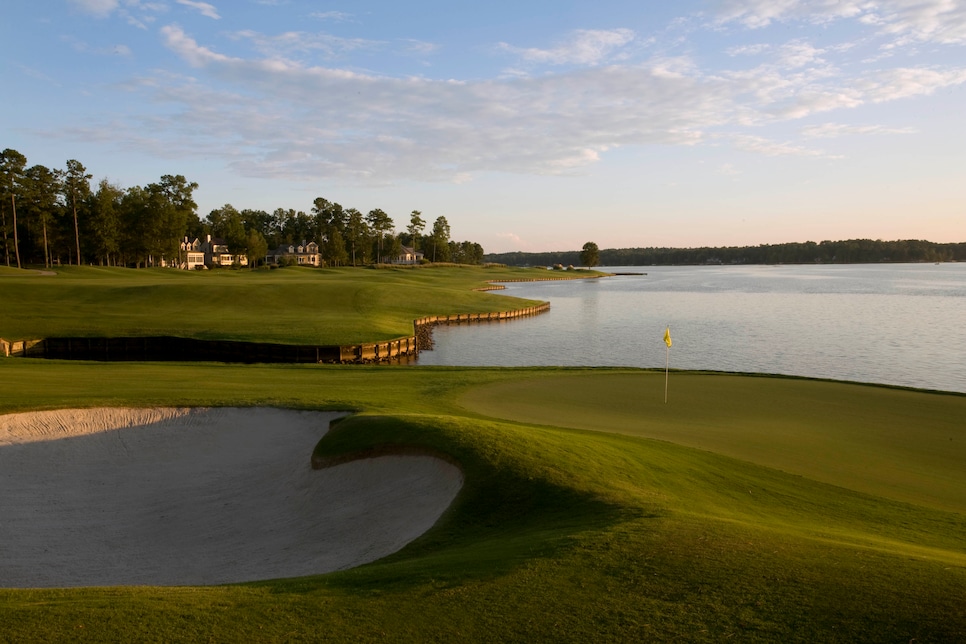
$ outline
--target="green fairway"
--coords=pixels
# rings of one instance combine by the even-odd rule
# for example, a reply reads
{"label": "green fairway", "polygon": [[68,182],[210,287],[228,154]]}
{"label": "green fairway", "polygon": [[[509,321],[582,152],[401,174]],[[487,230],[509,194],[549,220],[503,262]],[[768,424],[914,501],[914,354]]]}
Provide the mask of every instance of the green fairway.
{"label": "green fairway", "polygon": [[53,276],[6,268],[0,278],[0,337],[10,340],[66,337],[174,336],[191,338],[299,344],[338,345],[388,340],[413,335],[413,319],[431,315],[488,312],[524,308],[537,302],[473,291],[493,280],[547,277],[547,270],[491,267],[365,269],[361,268],[189,271],[163,269],[137,270],[118,268],[60,267]]}
{"label": "green fairway", "polygon": [[[507,369],[70,363],[0,358],[0,411],[102,405],[265,405],[364,412],[340,423],[317,447],[317,457],[339,459],[376,452],[414,449],[445,455],[463,468],[466,483],[457,500],[432,531],[391,557],[357,569],[321,576],[210,588],[139,588],[0,591],[0,640],[91,641],[253,640],[258,641],[724,641],[962,641],[966,636],[966,516],[954,492],[964,397],[839,383],[724,375],[672,374],[672,401],[662,406],[662,374],[618,369]],[[855,462],[872,482],[862,486],[835,479],[864,444],[868,459]],[[908,446],[910,466],[896,470],[889,460]],[[916,475],[935,466],[953,479]],[[917,487],[902,501],[907,480]],[[948,450],[930,447],[942,438]]]}

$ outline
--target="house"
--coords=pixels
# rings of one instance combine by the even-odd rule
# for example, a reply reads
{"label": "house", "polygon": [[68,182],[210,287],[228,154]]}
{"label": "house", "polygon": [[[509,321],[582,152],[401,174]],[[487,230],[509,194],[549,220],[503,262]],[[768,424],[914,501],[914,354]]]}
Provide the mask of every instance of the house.
{"label": "house", "polygon": [[207,268],[205,264],[205,254],[202,248],[202,242],[197,238],[190,242],[188,237],[185,237],[181,244],[181,253],[182,261],[179,268],[186,270],[199,270]]}
{"label": "house", "polygon": [[315,242],[307,242],[303,240],[300,244],[291,244],[283,245],[266,255],[266,263],[277,265],[293,264],[318,267],[323,265],[322,259],[319,253],[319,245]]}
{"label": "house", "polygon": [[425,258],[423,253],[407,246],[402,246],[400,254],[390,263],[397,264],[418,264]]}
{"label": "house", "polygon": [[196,237],[192,242],[186,236],[181,245],[181,249],[185,258],[180,267],[187,270],[203,269],[217,267],[230,267],[237,263],[241,266],[248,266],[248,257],[245,253],[232,254],[229,250],[226,242],[220,238],[213,238],[207,234],[206,239],[203,243]]}

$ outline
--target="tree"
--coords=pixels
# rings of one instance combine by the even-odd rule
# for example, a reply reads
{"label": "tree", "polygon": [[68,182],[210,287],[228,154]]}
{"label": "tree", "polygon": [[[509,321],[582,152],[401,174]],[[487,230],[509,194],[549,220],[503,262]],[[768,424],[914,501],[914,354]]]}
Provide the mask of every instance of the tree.
{"label": "tree", "polygon": [[271,249],[277,248],[282,245],[297,243],[304,240],[308,241],[311,233],[311,219],[304,213],[289,209],[278,208],[272,213],[269,233],[266,237]]}
{"label": "tree", "polygon": [[313,235],[313,225],[312,218],[303,211],[298,211],[290,222],[290,226],[286,230],[286,235],[291,235],[290,243],[298,243],[302,241],[315,241]]}
{"label": "tree", "polygon": [[435,220],[430,238],[430,242],[432,245],[432,261],[449,261],[449,253],[450,227],[445,217],[441,216]]}
{"label": "tree", "polygon": [[345,212],[340,204],[332,202],[320,197],[314,200],[313,212],[315,216],[318,233],[318,240],[322,249],[323,259],[330,265],[344,264],[347,260],[347,255],[345,243],[345,235],[346,217]]}
{"label": "tree", "polygon": [[388,244],[387,249],[387,253],[388,257],[399,257],[402,252],[402,246],[401,235],[387,235],[386,240]]}
{"label": "tree", "polygon": [[330,266],[338,266],[346,263],[348,257],[343,237],[338,227],[331,226],[325,240],[321,246],[321,251],[322,257],[326,264]]}
{"label": "tree", "polygon": [[248,234],[245,229],[240,212],[230,204],[225,204],[222,208],[213,210],[209,214],[207,218],[210,225],[213,236],[223,238],[230,251],[236,254],[240,252],[247,246]]}
{"label": "tree", "polygon": [[118,215],[121,223],[122,237],[122,246],[125,250],[124,263],[132,263],[140,269],[142,262],[146,262],[149,252],[148,245],[151,223],[151,200],[149,191],[140,186],[134,186],[126,190],[118,206]]}
{"label": "tree", "polygon": [[250,268],[254,269],[259,261],[264,259],[268,251],[268,245],[265,238],[259,230],[251,229],[248,234],[246,248]]}
{"label": "tree", "polygon": [[[26,157],[15,150],[7,148],[0,155],[0,190],[2,190],[4,207],[9,202],[12,214],[12,229],[17,267],[22,268],[20,257],[16,204],[17,196],[21,189],[24,178],[24,170],[27,161]],[[3,221],[5,257],[7,266],[10,266],[6,218],[4,214]]]}
{"label": "tree", "polygon": [[102,179],[91,201],[90,228],[92,235],[94,253],[102,265],[117,265],[120,250],[121,228],[121,202],[125,192],[120,187],[110,184],[107,179]]}
{"label": "tree", "polygon": [[[26,170],[23,191],[23,200],[27,212],[35,221],[39,222],[42,233],[42,254],[45,267],[51,266],[48,231],[49,226],[59,209],[59,204],[57,199],[60,189],[58,173],[40,165],[36,165]],[[37,250],[40,251],[40,242],[36,242]]]}
{"label": "tree", "polygon": [[425,228],[425,221],[422,219],[420,211],[414,210],[411,212],[410,223],[406,230],[410,235],[410,239],[413,250],[418,250],[418,239],[420,235]]}
{"label": "tree", "polygon": [[376,263],[382,262],[383,258],[382,250],[385,236],[393,229],[394,223],[387,213],[377,207],[366,214],[366,221],[372,231],[376,236],[377,248]]}
{"label": "tree", "polygon": [[599,261],[599,249],[596,243],[592,242],[588,242],[584,244],[580,253],[580,261],[582,265],[589,268],[598,265]]}
{"label": "tree", "polygon": [[62,186],[66,204],[72,213],[75,240],[76,258],[78,266],[82,263],[78,214],[78,201],[87,199],[90,194],[90,180],[93,176],[86,173],[86,168],[77,160],[68,160],[66,169],[62,176]]}
{"label": "tree", "polygon": [[319,241],[333,228],[339,229],[340,233],[344,232],[345,222],[345,212],[343,208],[340,204],[319,197],[314,200],[313,204],[312,212],[315,217]]}
{"label": "tree", "polygon": [[347,249],[350,253],[352,265],[356,267],[357,252],[357,248],[364,248],[364,242],[370,234],[370,232],[361,212],[354,208],[350,208],[346,210],[346,231],[345,238]]}
{"label": "tree", "polygon": [[240,213],[245,230],[249,232],[256,231],[260,233],[266,241],[266,243],[272,231],[272,215],[263,210],[242,209]]}

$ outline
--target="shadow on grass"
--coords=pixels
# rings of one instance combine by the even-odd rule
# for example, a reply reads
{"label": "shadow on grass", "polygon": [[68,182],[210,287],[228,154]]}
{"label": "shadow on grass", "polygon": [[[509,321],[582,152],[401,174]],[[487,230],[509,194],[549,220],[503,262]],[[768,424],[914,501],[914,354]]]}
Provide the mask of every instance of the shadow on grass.
{"label": "shadow on grass", "polygon": [[568,462],[553,458],[555,441],[526,426],[446,416],[357,416],[339,420],[316,448],[312,462],[324,466],[385,454],[426,454],[445,459],[462,469],[465,483],[454,502],[431,530],[392,556],[355,569],[315,577],[254,583],[278,592],[311,592],[324,587],[359,593],[403,590],[428,584],[438,587],[497,577],[536,558],[548,557],[570,544],[581,533],[597,531],[629,519],[647,516],[640,508],[629,507],[571,484]]}

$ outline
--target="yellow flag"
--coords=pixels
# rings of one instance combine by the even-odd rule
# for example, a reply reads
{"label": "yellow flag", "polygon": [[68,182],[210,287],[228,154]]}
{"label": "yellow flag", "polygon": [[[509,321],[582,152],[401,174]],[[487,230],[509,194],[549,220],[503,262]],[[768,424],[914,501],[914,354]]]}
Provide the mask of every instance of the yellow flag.
{"label": "yellow flag", "polygon": [[665,331],[663,339],[668,348],[672,347],[672,342],[670,334],[669,327],[667,327]]}

